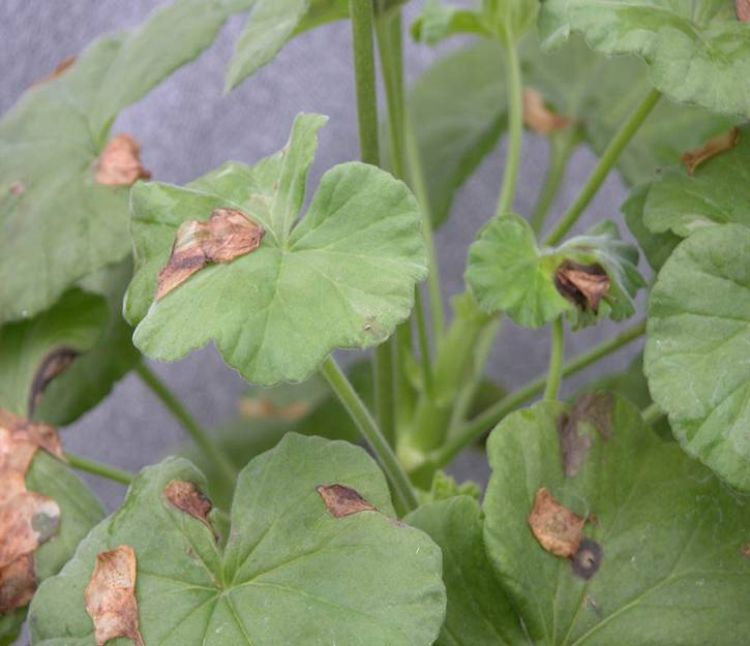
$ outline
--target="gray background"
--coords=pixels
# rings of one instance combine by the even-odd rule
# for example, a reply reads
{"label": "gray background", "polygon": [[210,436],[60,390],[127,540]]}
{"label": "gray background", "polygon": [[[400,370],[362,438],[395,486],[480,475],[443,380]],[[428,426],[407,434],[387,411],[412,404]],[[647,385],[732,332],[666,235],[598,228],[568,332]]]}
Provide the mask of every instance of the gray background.
{"label": "gray background", "polygon": [[[161,181],[184,183],[230,159],[252,162],[282,147],[296,112],[311,111],[330,115],[331,121],[324,131],[312,180],[315,184],[323,171],[336,163],[357,158],[358,151],[349,25],[341,22],[303,35],[287,46],[275,61],[228,96],[223,96],[224,74],[245,18],[231,18],[213,47],[194,63],[177,72],[139,104],[123,113],[113,131],[133,133],[143,145],[144,164]],[[92,39],[105,32],[139,25],[160,0],[2,0],[0,7],[0,111],[5,112],[28,86],[50,73],[60,61],[81,51]],[[132,470],[157,461],[183,440],[185,434],[136,376],[130,375],[117,386],[108,400],[63,433],[67,449]],[[461,291],[466,250],[479,228],[493,214],[503,166],[502,148],[491,155],[459,194],[451,221],[437,234],[446,298]],[[212,349],[205,349],[178,363],[153,365],[155,369],[184,400],[203,424],[213,426],[233,418],[245,385]],[[521,385],[547,368],[548,332],[536,333],[505,323],[490,363],[490,372],[508,386]],[[523,215],[531,211],[546,169],[547,147],[543,139],[527,134],[516,210]],[[603,218],[617,217],[626,191],[614,175],[605,185],[578,228],[582,229]],[[553,216],[570,204],[592,168],[593,156],[583,149],[575,155]],[[617,329],[607,324],[568,337],[567,355],[576,355]],[[407,42],[408,79],[413,80],[440,52]],[[613,357],[566,385],[567,392],[595,374],[625,366],[636,346]],[[110,509],[119,502],[124,489],[110,482],[87,478]],[[461,475],[484,479],[486,469],[482,459],[468,455],[457,467]],[[423,2],[414,0],[407,10],[412,18]]]}

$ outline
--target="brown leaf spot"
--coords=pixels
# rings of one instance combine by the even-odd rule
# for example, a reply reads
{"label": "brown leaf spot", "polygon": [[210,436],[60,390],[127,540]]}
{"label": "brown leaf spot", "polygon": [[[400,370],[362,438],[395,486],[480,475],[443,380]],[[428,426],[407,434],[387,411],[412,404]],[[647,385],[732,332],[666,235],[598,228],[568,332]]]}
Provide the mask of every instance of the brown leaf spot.
{"label": "brown leaf spot", "polygon": [[178,509],[201,521],[213,532],[213,528],[209,521],[208,516],[213,507],[211,500],[193,483],[184,481],[178,481],[176,480],[169,483],[165,489],[165,495],[168,501]]}
{"label": "brown leaf spot", "polygon": [[583,537],[582,532],[587,519],[576,514],[558,502],[546,488],[542,488],[537,491],[532,511],[528,518],[528,522],[535,537],[544,549],[554,555],[566,558],[573,556],[578,550]]}
{"label": "brown leaf spot", "polygon": [[737,18],[742,22],[746,22],[750,21],[750,0],[735,0],[735,5]]}
{"label": "brown leaf spot", "polygon": [[25,606],[30,602],[36,590],[37,584],[33,555],[23,555],[4,568],[0,568],[0,615]]}
{"label": "brown leaf spot", "polygon": [[296,421],[301,419],[307,415],[311,410],[310,403],[302,400],[285,405],[278,405],[270,397],[245,397],[239,404],[240,412],[242,416],[253,419],[275,419],[287,421]]}
{"label": "brown leaf spot", "polygon": [[601,565],[603,558],[603,551],[599,543],[587,537],[581,540],[579,548],[573,556],[571,560],[571,564],[574,574],[585,580],[591,579],[598,571]]}
{"label": "brown leaf spot", "polygon": [[365,511],[377,511],[375,507],[361,496],[356,490],[339,484],[323,485],[317,487],[317,491],[323,500],[330,513],[337,518],[342,518],[357,513]]}
{"label": "brown leaf spot", "polygon": [[170,258],[165,268],[160,271],[156,300],[161,299],[209,263],[228,263],[236,258],[254,251],[259,247],[265,232],[263,228],[239,210],[221,208],[213,211],[208,221],[189,220],[182,223],[178,230]]}
{"label": "brown leaf spot", "polygon": [[9,188],[9,193],[14,197],[20,197],[26,190],[24,183],[20,181],[16,181],[11,184]]}
{"label": "brown leaf spot", "polygon": [[597,313],[601,300],[608,294],[610,287],[610,279],[600,265],[584,265],[569,261],[565,261],[558,268],[555,275],[555,283],[558,291],[581,310],[589,309]]}
{"label": "brown leaf spot", "polygon": [[49,384],[58,376],[68,369],[79,355],[77,351],[67,348],[59,348],[46,356],[42,361],[34,377],[31,388],[28,406],[28,414],[30,418],[41,402],[44,392]]}
{"label": "brown leaf spot", "polygon": [[140,157],[140,146],[134,138],[126,134],[122,134],[113,138],[108,144],[100,156],[95,176],[96,182],[103,185],[112,186],[130,186],[140,179],[147,179],[151,178],[151,173],[142,167]]}
{"label": "brown leaf spot", "polygon": [[615,401],[613,396],[608,393],[586,393],[577,398],[570,411],[561,415],[558,421],[558,431],[565,475],[569,477],[576,475],[584,463],[593,442],[593,436],[585,430],[584,425],[589,424],[593,426],[605,440],[610,438],[612,434],[612,415]]}
{"label": "brown leaf spot", "polygon": [[750,543],[745,543],[741,548],[740,552],[742,556],[746,558],[750,558]]}
{"label": "brown leaf spot", "polygon": [[523,95],[523,116],[525,124],[532,130],[539,134],[546,135],[570,127],[573,123],[572,119],[554,112],[548,108],[545,104],[543,96],[540,92],[531,88],[525,88]]}
{"label": "brown leaf spot", "polygon": [[98,554],[95,568],[85,593],[86,611],[94,622],[96,645],[102,646],[112,639],[126,637],[130,639],[138,646],[144,646],[144,641],[139,629],[138,607],[135,595],[136,573],[136,557],[134,549],[127,545],[122,545],[113,550]]}
{"label": "brown leaf spot", "polygon": [[700,148],[689,151],[683,154],[682,159],[689,175],[693,175],[695,171],[700,165],[723,152],[730,150],[738,144],[740,139],[740,129],[736,127],[729,132],[711,139]]}

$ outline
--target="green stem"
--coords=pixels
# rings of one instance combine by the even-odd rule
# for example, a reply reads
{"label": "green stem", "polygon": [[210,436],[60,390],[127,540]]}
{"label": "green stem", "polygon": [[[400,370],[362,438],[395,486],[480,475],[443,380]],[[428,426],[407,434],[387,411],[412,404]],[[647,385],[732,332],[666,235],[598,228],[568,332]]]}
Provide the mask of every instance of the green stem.
{"label": "green stem", "polygon": [[622,152],[658,102],[661,96],[659,91],[652,89],[615,135],[600,159],[579,196],[547,240],[548,245],[558,244],[576,223],[598,191]]}
{"label": "green stem", "polygon": [[235,467],[209,434],[196,420],[169,388],[148,368],[144,362],[140,362],[135,369],[140,378],[150,389],[162,403],[181,424],[208,458],[213,462],[226,482],[231,486],[234,482],[237,473]]}
{"label": "green stem", "polygon": [[377,93],[373,37],[374,15],[372,0],[350,0],[349,4],[352,26],[353,49],[361,159],[365,164],[380,165],[379,137],[378,139],[379,127],[377,107]]}
{"label": "green stem", "polygon": [[514,201],[520,167],[523,138],[523,94],[521,70],[520,62],[516,45],[510,35],[505,37],[508,78],[509,112],[508,124],[509,130],[508,147],[502,185],[498,202],[497,213],[499,217],[512,210]]}
{"label": "green stem", "polygon": [[575,147],[574,143],[575,139],[568,135],[561,136],[553,135],[549,142],[550,148],[550,161],[546,176],[531,218],[531,226],[538,235],[543,228],[547,217],[562,184],[570,157]]}
{"label": "green stem", "polygon": [[433,384],[431,358],[431,354],[428,334],[426,324],[421,290],[417,286],[415,289],[415,309],[420,355],[420,363],[422,370],[422,375],[424,384],[424,388],[428,396],[432,396],[433,390]]}
{"label": "green stem", "polygon": [[64,456],[70,466],[74,469],[88,473],[116,482],[126,485],[130,484],[135,476],[128,472],[106,464],[101,463],[66,452],[65,451]]}
{"label": "green stem", "polygon": [[407,475],[403,470],[388,442],[382,434],[366,407],[343,372],[333,358],[329,357],[322,365],[321,372],[356,425],[376,456],[392,487],[397,508],[402,514],[415,509],[418,505],[417,497]]}
{"label": "green stem", "polygon": [[406,179],[406,166],[404,124],[403,53],[403,49],[401,29],[401,15],[400,11],[382,13],[375,21],[375,25],[388,114],[388,126],[390,149],[390,160],[393,174],[400,179]]}
{"label": "green stem", "polygon": [[562,380],[562,374],[564,358],[564,348],[565,342],[564,323],[562,316],[553,322],[552,327],[552,340],[549,367],[544,395],[544,400],[553,401],[557,400]]}
{"label": "green stem", "polygon": [[[519,407],[527,403],[544,391],[548,377],[542,376],[502,399],[465,425],[454,438],[435,454],[433,460],[436,469],[446,465],[465,448],[475,442],[485,433],[492,428],[508,414]],[[646,323],[642,322],[628,330],[564,364],[561,376],[566,377],[577,373],[618,350],[644,335],[646,330]]]}
{"label": "green stem", "polygon": [[644,422],[648,425],[653,425],[661,420],[667,414],[656,404],[652,402],[649,406],[642,411],[642,415]]}

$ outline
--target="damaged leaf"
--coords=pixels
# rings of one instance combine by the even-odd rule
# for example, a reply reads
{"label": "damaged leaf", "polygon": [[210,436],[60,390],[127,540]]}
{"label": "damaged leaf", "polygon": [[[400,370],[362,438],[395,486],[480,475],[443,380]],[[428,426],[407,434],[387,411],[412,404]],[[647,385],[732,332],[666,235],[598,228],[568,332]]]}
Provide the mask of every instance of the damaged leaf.
{"label": "damaged leaf", "polygon": [[[26,554],[17,558],[5,567],[0,568],[0,615],[6,615],[13,611],[27,606],[33,597],[37,587],[37,584],[33,554]],[[0,629],[0,639],[4,635]]]}
{"label": "damaged leaf", "polygon": [[130,638],[137,646],[144,646],[144,641],[139,630],[138,605],[135,594],[136,576],[136,554],[132,547],[123,545],[111,550],[97,554],[95,568],[85,592],[86,611],[94,622],[96,646],[103,646],[110,640],[122,637]]}
{"label": "damaged leaf", "polygon": [[558,430],[560,441],[560,447],[565,474],[569,476],[575,476],[584,464],[594,439],[592,432],[598,432],[604,440],[609,439],[612,434],[612,417],[614,402],[614,397],[607,393],[585,393],[575,400],[569,412],[561,414],[558,424]]}
{"label": "damaged leaf", "polygon": [[570,261],[566,261],[555,271],[555,282],[559,292],[574,303],[581,310],[588,309],[597,314],[601,300],[608,295],[611,283],[608,275],[600,265],[584,265]]}
{"label": "damaged leaf", "polygon": [[213,528],[209,519],[209,515],[213,507],[211,500],[192,482],[180,481],[176,480],[169,483],[165,489],[165,496],[170,503],[180,510],[186,513],[207,525],[213,532]]}
{"label": "damaged leaf", "polygon": [[265,231],[241,211],[223,208],[214,209],[207,221],[188,220],[182,223],[178,229],[171,255],[167,264],[159,273],[159,280],[155,298],[160,300],[209,263],[228,263],[237,258],[254,251],[259,247]]}
{"label": "damaged leaf", "polygon": [[750,22],[750,0],[735,0],[735,7],[737,18],[742,22]]}
{"label": "damaged leaf", "polygon": [[330,513],[337,518],[342,518],[347,516],[365,511],[377,511],[375,507],[361,496],[356,490],[339,484],[332,485],[322,485],[317,487],[317,490]]}
{"label": "damaged leaf", "polygon": [[700,165],[718,155],[732,149],[739,143],[740,137],[740,129],[736,127],[729,132],[713,138],[700,148],[684,153],[682,157],[682,161],[686,168],[688,175],[694,175],[695,171]]}
{"label": "damaged leaf", "polygon": [[[214,540],[213,532],[200,522],[174,522],[186,514],[164,500],[165,489],[173,482],[190,482],[205,491],[204,477],[187,460],[171,458],[144,470],[134,482],[122,507],[90,533],[61,574],[43,583],[32,602],[30,622],[34,646],[51,646],[59,637],[64,624],[68,641],[90,640],[92,626],[81,596],[68,593],[71,589],[82,590],[90,580],[98,555],[125,544],[132,547],[138,558],[137,602],[140,634],[146,644],[193,644],[198,634],[207,646],[234,646],[250,641],[257,646],[284,644],[387,644],[397,646],[431,646],[438,635],[445,611],[445,593],[441,577],[441,550],[422,531],[394,522],[388,486],[380,469],[364,450],[349,444],[289,434],[272,450],[252,460],[239,475],[231,511],[231,526],[225,548]],[[335,482],[357,492],[380,511],[354,514],[343,520],[332,516],[316,489],[322,482]]]}
{"label": "damaged leaf", "polygon": [[[487,445],[492,472],[484,502],[484,541],[490,561],[508,593],[531,642],[555,644],[731,644],[750,627],[745,601],[750,593],[750,561],[740,554],[741,546],[747,543],[750,510],[744,497],[738,496],[673,442],[665,442],[644,425],[638,410],[624,400],[612,397],[608,436],[592,430],[588,453],[576,474],[566,476],[558,432],[561,414],[573,415],[571,406],[549,402],[510,414],[492,433]],[[560,504],[581,518],[590,519],[577,551],[567,560],[541,549],[527,522],[538,491],[543,488],[553,493]]]}
{"label": "damaged leaf", "polygon": [[142,166],[140,158],[140,146],[132,136],[126,134],[122,134],[114,137],[107,145],[100,155],[95,175],[95,179],[97,183],[108,186],[130,186],[140,179],[150,179],[151,173]]}
{"label": "damaged leaf", "polygon": [[583,529],[587,519],[578,515],[557,501],[547,488],[542,487],[537,491],[534,501],[534,505],[528,518],[528,523],[535,537],[544,550],[556,556],[570,558],[578,551],[583,537]]}
{"label": "damaged leaf", "polygon": [[559,114],[551,110],[546,106],[543,95],[538,91],[532,88],[525,88],[523,94],[523,114],[525,125],[538,134],[546,135],[569,128],[573,124],[573,120],[568,117]]}
{"label": "damaged leaf", "polygon": [[60,515],[60,508],[54,500],[33,492],[22,492],[7,500],[0,507],[0,529],[2,536],[0,543],[0,584],[4,584],[4,568],[20,558],[34,553],[39,546],[54,536],[58,528]]}

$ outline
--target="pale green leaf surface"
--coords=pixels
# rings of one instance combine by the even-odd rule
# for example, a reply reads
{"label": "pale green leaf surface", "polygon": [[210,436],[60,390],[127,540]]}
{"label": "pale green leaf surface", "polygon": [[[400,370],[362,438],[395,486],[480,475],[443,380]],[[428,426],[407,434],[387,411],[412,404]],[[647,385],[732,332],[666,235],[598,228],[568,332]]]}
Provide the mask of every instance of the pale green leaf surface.
{"label": "pale green leaf surface", "polygon": [[479,12],[446,4],[441,0],[427,0],[423,9],[422,13],[412,26],[412,36],[419,41],[434,45],[449,37],[464,34],[488,37],[493,35],[488,26],[484,24],[483,17]]}
{"label": "pale green leaf surface", "polygon": [[[174,458],[144,470],[132,485],[122,509],[92,531],[62,573],[43,584],[32,605],[32,637],[37,645],[93,644],[93,625],[84,608],[84,591],[93,570],[96,553],[124,544],[134,547],[138,563],[136,595],[141,629],[146,644],[181,645],[341,644],[427,646],[435,640],[443,617],[445,601],[439,548],[421,531],[394,523],[387,485],[377,466],[364,451],[347,444],[291,434],[273,450],[255,459],[241,474],[231,514],[231,532],[223,551],[205,525],[168,504],[162,490],[174,479],[205,485],[201,474],[187,461]],[[315,487],[333,482],[354,488],[382,512],[364,512],[336,519],[325,506]]]}
{"label": "pale green leaf surface", "polygon": [[644,221],[644,211],[651,185],[647,183],[639,185],[632,189],[628,198],[621,208],[629,229],[638,242],[641,249],[652,268],[658,271],[682,239],[672,232],[656,233],[648,229]]}
{"label": "pale green leaf surface", "polygon": [[649,306],[648,339],[645,356],[645,370],[654,400],[668,415],[675,436],[683,447],[736,487],[750,490],[750,360],[750,229],[742,225],[728,224],[698,230],[679,245],[660,272],[652,291]]}
{"label": "pale green leaf surface", "polygon": [[[664,644],[732,646],[750,627],[746,601],[750,592],[750,560],[741,554],[750,521],[750,500],[733,494],[704,467],[687,456],[675,443],[664,442],[643,425],[639,412],[626,402],[612,398],[611,435],[606,441],[588,422],[579,425],[578,434],[590,436],[591,446],[577,475],[565,477],[558,434],[559,416],[571,410],[562,404],[545,403],[511,414],[493,432],[487,445],[492,473],[485,500],[485,542],[489,557],[536,644],[619,646],[623,644]],[[536,540],[527,523],[537,491],[543,487],[575,514],[597,516],[588,523],[584,532],[601,546],[603,555],[600,568],[588,582],[573,573],[570,561],[547,553]]]}

